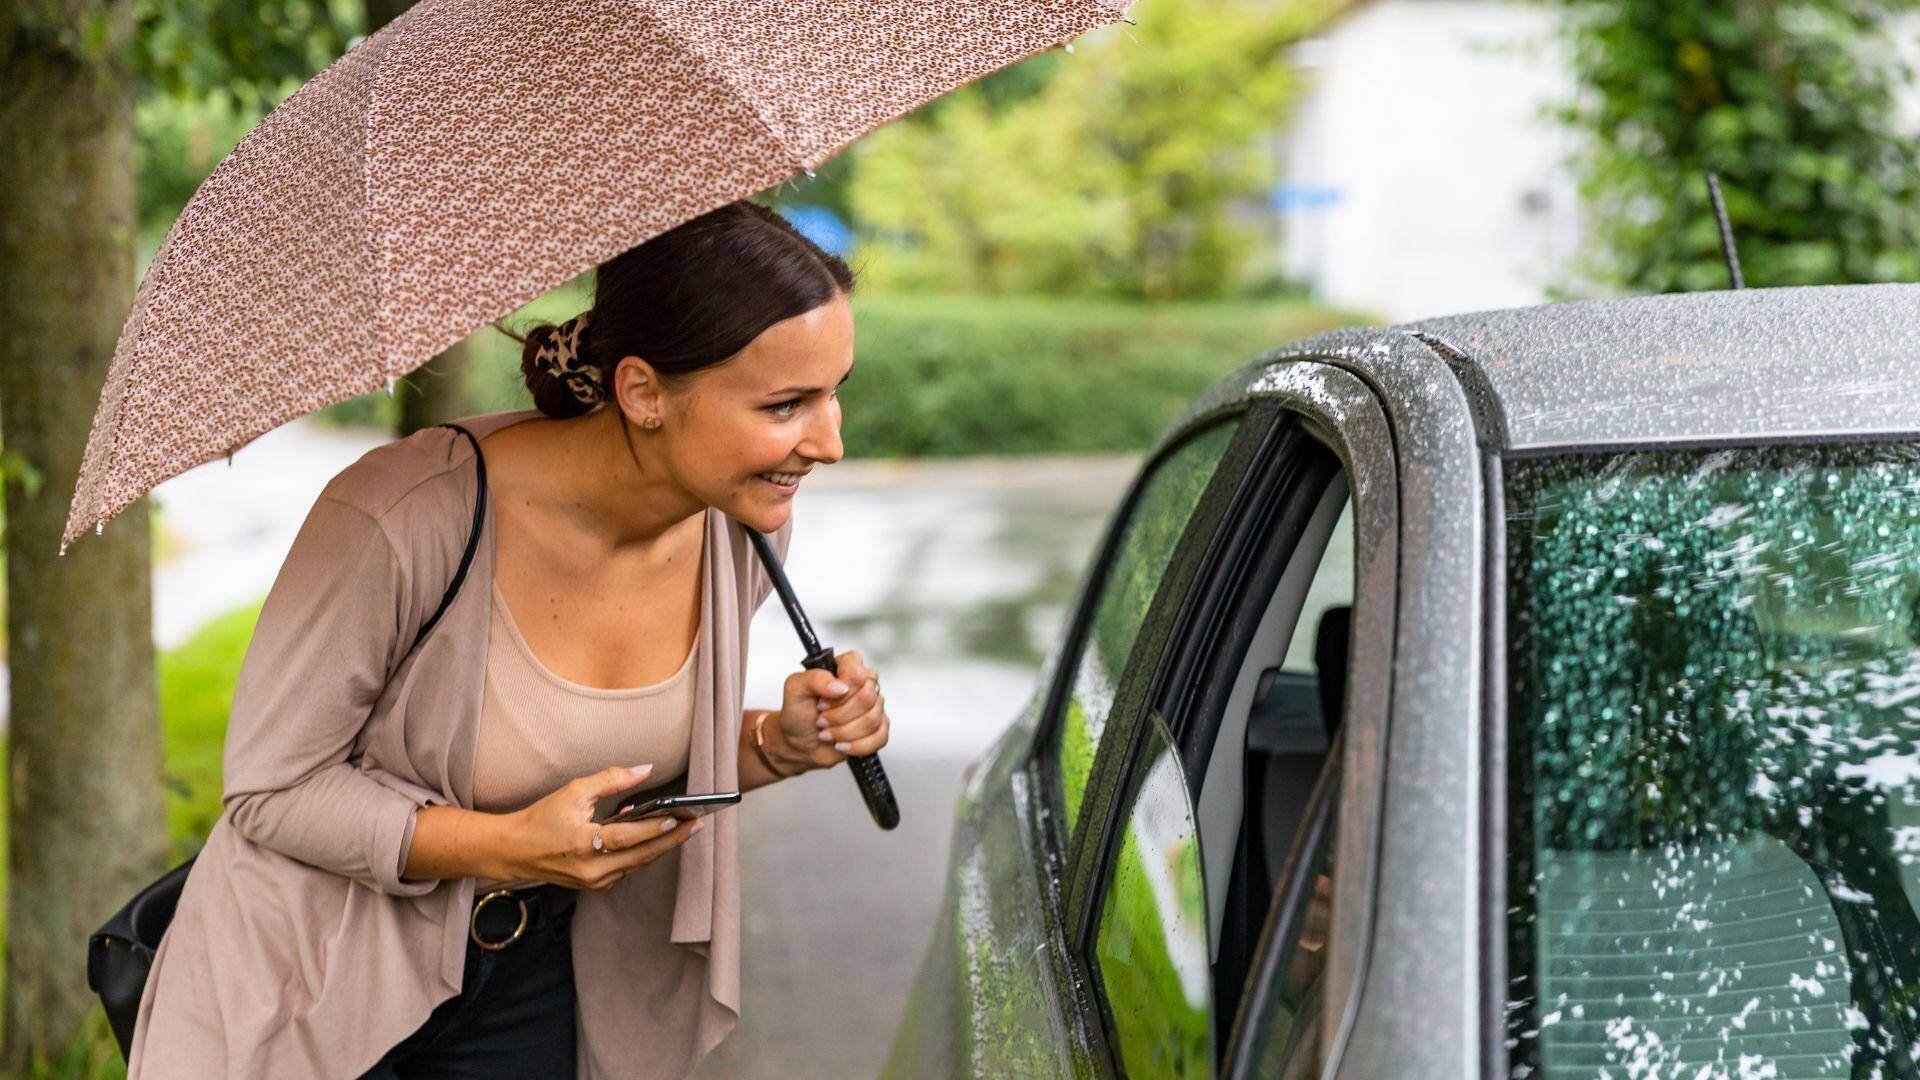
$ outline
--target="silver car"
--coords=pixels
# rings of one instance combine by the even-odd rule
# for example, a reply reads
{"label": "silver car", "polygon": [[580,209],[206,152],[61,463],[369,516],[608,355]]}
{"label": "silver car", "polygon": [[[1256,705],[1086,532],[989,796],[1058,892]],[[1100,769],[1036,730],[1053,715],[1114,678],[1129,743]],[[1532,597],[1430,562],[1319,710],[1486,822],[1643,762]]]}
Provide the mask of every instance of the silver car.
{"label": "silver car", "polygon": [[1563,304],[1332,333],[1274,350],[1218,382],[1162,437],[1113,515],[1029,706],[971,772],[957,812],[946,902],[887,1066],[890,1076],[1354,1077],[1915,1077],[1920,1069],[1920,395],[1920,285],[1753,290]]}

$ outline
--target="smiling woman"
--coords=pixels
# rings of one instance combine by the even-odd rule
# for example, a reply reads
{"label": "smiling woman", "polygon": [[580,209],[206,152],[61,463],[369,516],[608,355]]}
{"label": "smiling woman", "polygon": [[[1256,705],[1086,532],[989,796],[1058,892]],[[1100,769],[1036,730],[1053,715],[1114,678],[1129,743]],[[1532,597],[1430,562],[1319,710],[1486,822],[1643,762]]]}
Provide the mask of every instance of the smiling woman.
{"label": "smiling woman", "polygon": [[600,268],[592,310],[522,337],[524,373],[539,408],[467,417],[375,448],[330,481],[301,528],[262,609],[235,686],[222,757],[222,811],[186,878],[145,982],[128,1047],[130,1080],[224,1075],[684,1077],[740,1019],[738,805],[615,823],[594,814],[637,790],[729,797],[880,750],[889,728],[877,675],[854,650],[787,677],[777,708],[743,708],[747,626],[774,586],[754,553],[756,529],[779,559],[792,536],[792,494],[803,475],[842,456],[837,387],[853,367],[852,272],[765,209],[743,202],[725,206],[620,254]]}

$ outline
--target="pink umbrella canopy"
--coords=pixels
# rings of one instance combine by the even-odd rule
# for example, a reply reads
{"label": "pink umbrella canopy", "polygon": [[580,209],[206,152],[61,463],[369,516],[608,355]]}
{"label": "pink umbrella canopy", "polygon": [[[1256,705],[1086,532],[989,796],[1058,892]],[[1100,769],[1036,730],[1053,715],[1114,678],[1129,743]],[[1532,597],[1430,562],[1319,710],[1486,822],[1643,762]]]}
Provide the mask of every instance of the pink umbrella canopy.
{"label": "pink umbrella canopy", "polygon": [[91,525],[100,526],[163,480],[234,450],[288,420],[390,383],[476,330],[603,261],[686,220],[814,169],[857,138],[964,83],[1126,16],[1126,0],[423,0],[300,87],[250,131],[190,199],[143,276],[111,362],[77,479],[60,552]]}

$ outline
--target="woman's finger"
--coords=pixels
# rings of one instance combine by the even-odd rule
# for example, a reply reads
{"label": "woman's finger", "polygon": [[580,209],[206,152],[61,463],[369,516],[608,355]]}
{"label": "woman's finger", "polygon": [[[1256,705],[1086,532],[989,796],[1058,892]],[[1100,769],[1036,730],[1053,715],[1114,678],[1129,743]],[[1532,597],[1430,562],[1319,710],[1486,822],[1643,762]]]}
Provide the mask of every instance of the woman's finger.
{"label": "woman's finger", "polygon": [[823,730],[830,738],[820,740],[824,743],[852,742],[872,734],[880,728],[885,716],[884,709],[877,701],[874,706],[843,723]]}
{"label": "woman's finger", "polygon": [[848,756],[864,756],[872,754],[885,745],[888,739],[889,726],[883,715],[881,725],[875,733],[864,738],[860,738],[850,741],[850,749],[846,752]]}
{"label": "woman's finger", "polygon": [[701,831],[688,823],[658,836],[618,851],[603,852],[596,855],[590,867],[602,877],[589,888],[604,889],[625,875],[643,868],[678,845],[686,842]]}
{"label": "woman's finger", "polygon": [[858,650],[848,650],[836,655],[835,660],[836,674],[849,685],[857,685],[865,679],[871,670],[865,663]]}
{"label": "woman's finger", "polygon": [[687,823],[678,817],[670,814],[657,817],[647,817],[636,821],[596,826],[603,843],[603,851],[620,851],[666,834],[676,828],[684,828]]}
{"label": "woman's finger", "polygon": [[877,680],[870,678],[849,697],[829,709],[821,711],[819,715],[829,726],[845,722],[849,718],[857,716],[871,708],[878,698]]}
{"label": "woman's finger", "polygon": [[595,799],[625,791],[641,781],[654,769],[651,763],[630,767],[614,766],[575,779],[572,783],[581,789],[579,793],[586,798]]}

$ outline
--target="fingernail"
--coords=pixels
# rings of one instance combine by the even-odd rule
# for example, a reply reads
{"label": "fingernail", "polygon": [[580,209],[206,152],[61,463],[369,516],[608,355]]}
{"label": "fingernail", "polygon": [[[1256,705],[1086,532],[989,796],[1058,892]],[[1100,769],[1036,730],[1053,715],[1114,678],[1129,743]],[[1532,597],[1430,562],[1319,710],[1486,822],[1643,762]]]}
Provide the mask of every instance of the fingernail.
{"label": "fingernail", "polygon": [[842,753],[848,753],[851,749],[850,743],[846,742],[836,742],[833,748]]}
{"label": "fingernail", "polygon": [[679,818],[669,817],[661,826],[662,832],[669,832],[678,827]]}
{"label": "fingernail", "polygon": [[828,693],[836,696],[844,694],[848,691],[849,687],[844,683],[836,679],[831,681],[827,685]]}
{"label": "fingernail", "polygon": [[832,741],[833,737],[829,731],[823,730],[818,732],[818,738],[822,741]]}
{"label": "fingernail", "polygon": [[690,824],[690,833],[701,831],[703,827],[703,821],[696,819]]}
{"label": "fingernail", "polygon": [[823,717],[821,717],[816,720],[816,727],[822,729],[826,728],[828,725],[828,721]]}
{"label": "fingernail", "polygon": [[629,771],[631,775],[637,778],[649,772],[653,767],[651,763],[629,767]]}

